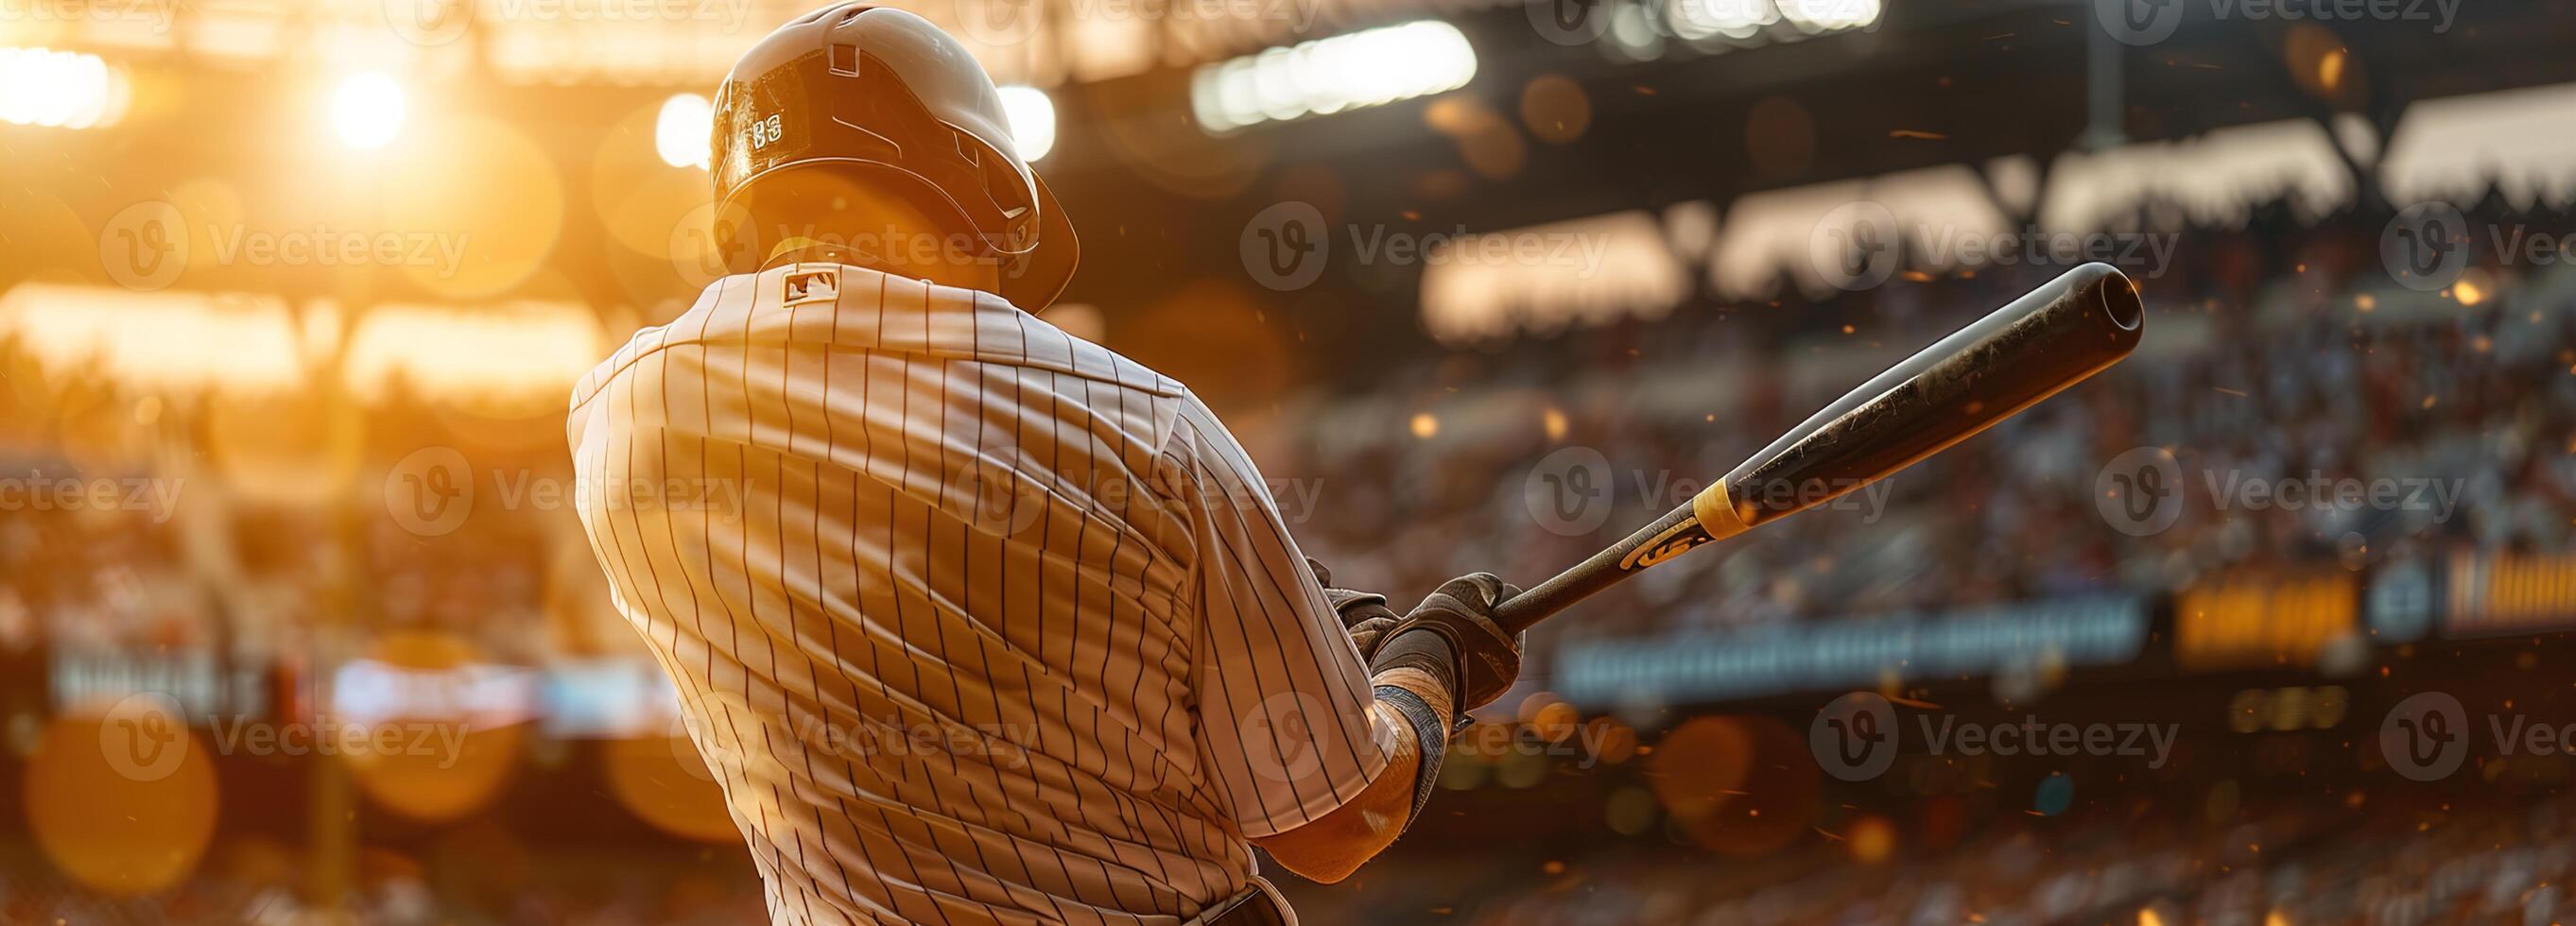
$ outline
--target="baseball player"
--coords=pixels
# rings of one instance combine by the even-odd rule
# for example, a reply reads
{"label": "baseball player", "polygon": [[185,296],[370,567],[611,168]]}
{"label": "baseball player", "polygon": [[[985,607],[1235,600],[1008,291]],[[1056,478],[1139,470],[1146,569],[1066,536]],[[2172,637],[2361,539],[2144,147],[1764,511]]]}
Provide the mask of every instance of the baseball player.
{"label": "baseball player", "polygon": [[1400,617],[1379,596],[1339,590],[1298,551],[1248,455],[1184,385],[1037,318],[1070,277],[1078,248],[1062,208],[1016,153],[994,85],[959,43],[911,13],[845,2],[794,20],[755,46],[724,81],[715,104],[716,239],[732,271],[671,324],[642,331],[576,386],[567,429],[583,487],[577,508],[621,610],[677,685],[684,718],[764,876],[768,914],[777,923],[1294,923],[1293,914],[1254,869],[1254,844],[1290,870],[1327,883],[1344,877],[1400,834],[1431,790],[1452,718],[1499,695],[1518,672],[1519,644],[1487,616],[1513,590],[1483,573],[1450,581]]}

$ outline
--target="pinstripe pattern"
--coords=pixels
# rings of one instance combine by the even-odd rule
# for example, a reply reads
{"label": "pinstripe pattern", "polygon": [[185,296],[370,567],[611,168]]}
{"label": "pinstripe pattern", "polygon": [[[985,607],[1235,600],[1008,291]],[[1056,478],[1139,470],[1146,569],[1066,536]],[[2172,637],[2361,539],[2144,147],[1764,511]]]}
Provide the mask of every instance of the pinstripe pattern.
{"label": "pinstripe pattern", "polygon": [[1200,402],[1174,381],[986,295],[847,267],[804,264],[718,280],[680,319],[637,335],[576,387],[568,433],[585,490],[579,510],[616,601],[683,694],[683,714],[763,872],[771,918],[779,923],[1176,923],[1251,883],[1247,840],[1299,826],[1353,798],[1386,765],[1397,731],[1372,722],[1367,674],[1284,528],[1255,466]]}

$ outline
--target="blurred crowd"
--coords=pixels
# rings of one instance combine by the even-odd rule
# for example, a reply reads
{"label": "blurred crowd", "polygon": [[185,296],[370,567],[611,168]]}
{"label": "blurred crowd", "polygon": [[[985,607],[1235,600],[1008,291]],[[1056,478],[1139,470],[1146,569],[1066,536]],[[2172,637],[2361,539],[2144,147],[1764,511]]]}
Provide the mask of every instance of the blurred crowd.
{"label": "blurred crowd", "polygon": [[554,926],[715,926],[747,922],[763,908],[759,884],[747,860],[730,851],[683,856],[627,850],[614,856],[556,848],[537,855],[515,845],[475,858],[459,857],[450,845],[416,856],[371,847],[360,854],[357,882],[337,908],[318,908],[305,899],[297,857],[291,847],[258,838],[226,842],[196,874],[172,889],[137,897],[110,897],[59,878],[48,878],[43,859],[15,859],[9,870],[20,874],[0,880],[0,919],[12,923],[141,924],[188,923],[209,926],[293,926],[338,922],[399,926],[535,924]]}
{"label": "blurred crowd", "polygon": [[[2565,261],[2477,262],[2438,290],[2406,287],[2380,256],[2386,216],[2299,217],[2273,206],[2235,226],[2180,232],[2170,265],[2126,267],[2144,291],[2149,335],[2136,356],[2106,374],[1849,500],[1691,555],[1697,568],[1655,570],[1611,592],[1556,635],[1631,635],[1836,616],[1918,612],[2112,591],[2169,592],[2238,569],[2366,570],[2465,549],[2547,551],[2576,548],[2576,277]],[[1441,353],[1418,367],[1340,375],[1239,423],[1302,545],[1346,583],[1408,601],[1452,574],[1481,569],[1534,582],[1653,518],[1855,384],[2065,268],[1995,266],[1911,271],[1882,287],[1756,304],[1693,303],[1668,316]],[[367,505],[286,505],[231,486],[205,410],[128,396],[101,403],[118,427],[0,415],[0,462],[21,490],[0,514],[0,656],[9,745],[22,760],[66,691],[65,653],[103,653],[138,662],[206,653],[284,678],[369,655],[398,631],[430,631],[466,644],[451,661],[539,667],[633,653],[568,509],[487,502],[455,523],[399,507],[415,446],[360,446],[333,491]],[[2032,820],[2002,812],[1940,849],[1861,856],[1873,876],[1855,880],[1849,828],[1752,860],[1628,841],[1535,875],[1435,841],[1371,870],[1419,889],[1300,892],[1321,921],[1472,923],[2053,922],[2551,922],[2576,844],[2565,801],[2461,813],[2429,828],[2336,799],[2319,806],[2141,827],[2133,817]],[[364,847],[346,912],[383,923],[738,923],[760,903],[742,859],[721,841],[632,865],[469,876],[485,853]],[[0,918],[12,922],[307,922],[290,849],[219,849],[178,889],[121,901],[77,890],[32,856],[0,866]],[[2122,523],[2101,504],[2106,469],[2142,450],[2168,456],[2183,475],[2180,515],[2158,530]],[[2264,505],[2210,494],[2221,485],[2342,478],[2436,482],[2434,494],[2391,507]],[[510,482],[564,477],[551,418],[487,427],[541,434],[490,453],[457,436],[489,501]],[[2471,231],[2576,229],[2576,215],[2509,206],[2493,196],[2469,214]],[[370,413],[377,433],[415,442],[455,420],[401,399]],[[27,492],[66,478],[92,502],[38,505]],[[119,428],[127,453],[105,453],[75,434]],[[530,761],[560,763],[564,748],[538,743]],[[2139,229],[2176,227],[2144,211]]]}
{"label": "blurred crowd", "polygon": [[[2576,867],[2576,805],[2562,796],[2522,806],[2496,805],[2417,811],[2364,810],[2356,798],[2294,802],[2203,826],[2177,826],[2114,809],[2085,819],[2004,821],[1940,849],[1900,848],[1862,859],[1844,838],[1816,841],[1803,850],[1759,860],[1726,860],[1693,851],[1628,851],[1593,860],[1503,872],[1426,864],[1407,871],[1414,884],[1381,892],[1381,903],[1335,905],[1336,921],[1514,926],[1714,926],[1718,924],[2078,924],[2253,926],[2456,923],[2549,925],[2576,911],[2563,883]],[[1472,908],[1433,907],[1464,900]]]}
{"label": "blurred crowd", "polygon": [[[1695,568],[1652,571],[1611,591],[1570,634],[1620,634],[1943,609],[2118,590],[2166,592],[2232,569],[2272,566],[2356,569],[2458,549],[2559,550],[2570,545],[2576,510],[2576,278],[2565,261],[2472,262],[2455,284],[2424,292],[2401,285],[2380,256],[2385,216],[2299,217],[2276,203],[2236,226],[2176,232],[2161,206],[2141,207],[2133,234],[2174,236],[2169,264],[2126,267],[2148,305],[2146,341],[2132,359],[1967,443],[1830,506],[1694,554]],[[1667,316],[1440,353],[1420,365],[1327,378],[1241,426],[1300,542],[1344,583],[1409,601],[1448,576],[1478,569],[1533,583],[1657,516],[1853,385],[2066,268],[2023,264],[1906,272],[1886,285],[1810,299],[1794,291],[1766,304],[1691,303]],[[208,425],[154,404],[144,453],[66,455],[77,421],[3,428],[11,474],[114,482],[144,504],[63,511],[0,505],[0,648],[26,650],[42,639],[104,649],[225,648],[259,659],[329,644],[337,629],[433,628],[469,638],[486,657],[516,663],[629,652],[568,511],[487,501],[455,533],[425,532],[393,511],[305,509],[234,499],[187,434]],[[2141,447],[2170,457],[2182,475],[2179,516],[2160,531],[2127,531],[2100,506],[2107,469]],[[2215,497],[2248,482],[2386,480],[2405,495],[2394,508],[2273,504]],[[2490,197],[2469,213],[2472,237],[2576,227],[2576,216]],[[496,456],[470,453],[482,480],[562,478],[551,442],[534,440]],[[354,477],[361,499],[404,475],[403,446],[370,450]],[[382,434],[437,433],[453,416],[399,404],[374,416]]]}
{"label": "blurred crowd", "polygon": [[[2274,205],[2238,227],[2181,232],[2170,266],[2127,266],[2147,305],[2147,340],[2130,360],[1986,433],[1840,503],[1694,554],[1695,568],[1651,571],[1616,589],[1569,633],[1632,633],[1828,616],[1913,612],[2113,590],[2168,591],[2229,569],[2285,565],[2354,568],[2458,548],[2558,550],[2569,545],[2576,500],[2576,281],[2565,262],[2472,263],[2454,284],[2422,291],[2402,285],[2380,259],[2384,217],[2356,213],[2305,221]],[[1303,544],[1348,583],[1411,598],[1450,575],[1484,569],[1532,583],[1653,519],[1834,398],[1894,362],[2068,268],[2020,265],[1907,275],[1878,289],[1747,306],[1684,308],[1668,318],[1534,339],[1315,393],[1290,414],[1264,459]],[[2108,468],[2139,447],[2167,454],[2184,479],[2171,527],[2134,531],[2097,506]],[[2401,496],[2395,505],[2323,506],[2251,498],[2243,486],[2317,480],[2383,480]],[[2469,216],[2473,237],[2572,227],[2569,214],[2515,209],[2492,196]],[[1608,489],[1565,482],[1569,467],[1586,460],[1609,471]],[[1567,487],[1590,488],[1598,501],[1569,505]]]}

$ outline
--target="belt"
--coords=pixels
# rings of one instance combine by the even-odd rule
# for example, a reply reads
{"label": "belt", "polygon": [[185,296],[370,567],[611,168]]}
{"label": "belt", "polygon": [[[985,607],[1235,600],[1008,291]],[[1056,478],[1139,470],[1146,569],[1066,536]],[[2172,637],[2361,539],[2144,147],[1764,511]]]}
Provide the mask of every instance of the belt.
{"label": "belt", "polygon": [[1265,880],[1255,876],[1251,886],[1207,909],[1189,921],[1185,926],[1298,926],[1295,914],[1282,896]]}

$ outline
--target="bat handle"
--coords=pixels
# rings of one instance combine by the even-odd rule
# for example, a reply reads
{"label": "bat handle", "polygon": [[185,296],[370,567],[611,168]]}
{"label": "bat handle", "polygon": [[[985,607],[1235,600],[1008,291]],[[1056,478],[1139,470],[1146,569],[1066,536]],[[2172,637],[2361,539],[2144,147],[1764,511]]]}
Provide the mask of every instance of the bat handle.
{"label": "bat handle", "polygon": [[1501,603],[1492,615],[1497,624],[1507,631],[1516,634],[1634,573],[1668,560],[1699,545],[1744,531],[1748,526],[1729,495],[1726,481],[1722,480],[1702,490],[1697,496],[1616,544]]}

